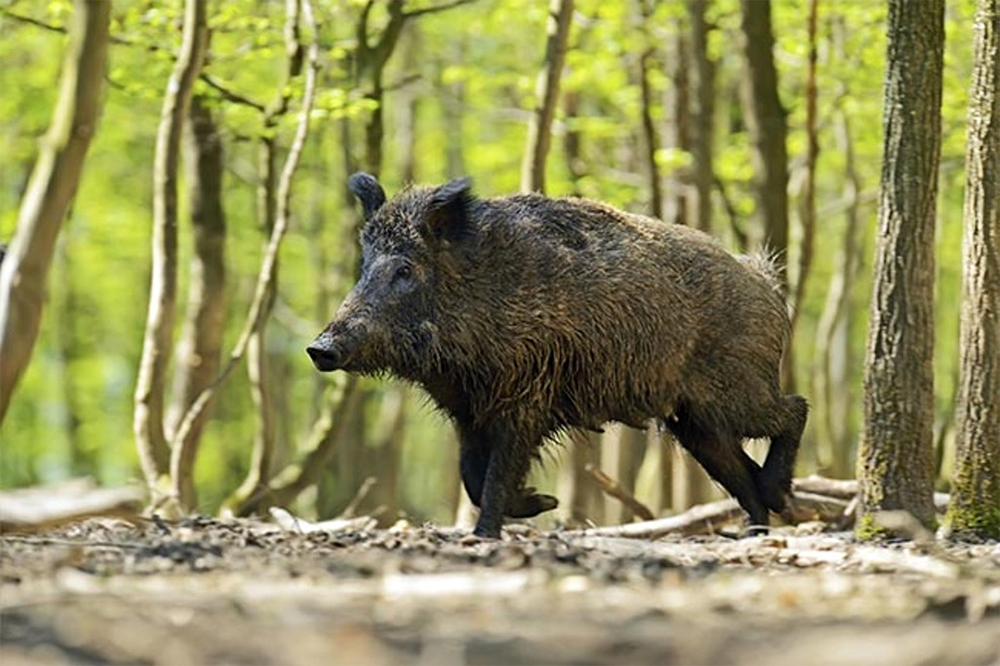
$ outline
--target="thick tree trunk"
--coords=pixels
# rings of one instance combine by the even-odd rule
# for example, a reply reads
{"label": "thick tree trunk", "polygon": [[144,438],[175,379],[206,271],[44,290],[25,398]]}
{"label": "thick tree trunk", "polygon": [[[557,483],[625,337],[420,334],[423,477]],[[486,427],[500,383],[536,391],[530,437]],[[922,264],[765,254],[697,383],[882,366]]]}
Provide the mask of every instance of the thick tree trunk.
{"label": "thick tree trunk", "polygon": [[862,486],[857,533],[865,536],[875,528],[871,514],[881,510],[907,510],[926,526],[933,525],[933,303],[935,210],[941,138],[941,103],[944,33],[944,0],[889,0],[887,70],[884,91],[884,143],[878,233],[864,384],[864,430],[859,457],[858,473]]}
{"label": "thick tree trunk", "polygon": [[64,59],[58,97],[51,126],[40,147],[40,152],[21,203],[16,231],[0,267],[0,377],[0,423],[4,419],[13,393],[30,359],[39,329],[48,273],[60,229],[76,191],[88,147],[96,129],[100,108],[106,62],[111,3],[75,0],[68,45]]}
{"label": "thick tree trunk", "polygon": [[133,428],[140,459],[147,483],[156,501],[161,477],[168,471],[169,454],[164,429],[164,396],[168,363],[171,353],[176,301],[177,263],[177,175],[183,126],[186,119],[194,85],[201,71],[209,39],[206,9],[208,0],[186,0],[181,47],[166,89],[157,136],[154,162],[152,260],[150,298],[134,402]]}
{"label": "thick tree trunk", "polygon": [[1000,32],[997,0],[979,0],[975,22],[975,61],[969,111],[966,163],[967,179],[963,252],[963,294],[960,335],[960,374],[958,388],[956,428],[956,461],[947,524],[952,533],[990,539],[1000,538],[1000,401],[997,396],[1000,385],[1000,199],[1000,109]]}
{"label": "thick tree trunk", "polygon": [[710,0],[686,0],[691,27],[689,64],[690,69],[689,80],[690,92],[689,101],[691,124],[692,185],[691,194],[688,198],[687,224],[706,232],[711,232],[711,195],[715,181],[713,159],[714,125],[715,65],[709,58],[708,49],[709,26],[705,16]]}
{"label": "thick tree trunk", "polygon": [[558,99],[561,76],[566,53],[574,4],[574,0],[551,0],[546,50],[536,87],[536,108],[528,126],[525,151],[521,173],[521,192],[544,192],[546,183],[545,176],[545,165],[551,139],[551,127]]}
{"label": "thick tree trunk", "polygon": [[[168,431],[172,437],[183,414],[215,377],[219,367],[225,320],[225,253],[226,223],[222,200],[224,162],[221,138],[209,108],[196,95],[191,102],[188,130],[185,135],[187,178],[194,245],[190,266],[190,282],[185,322],[176,357],[174,396],[168,420]],[[192,440],[199,441],[208,417],[207,409],[192,425]]]}

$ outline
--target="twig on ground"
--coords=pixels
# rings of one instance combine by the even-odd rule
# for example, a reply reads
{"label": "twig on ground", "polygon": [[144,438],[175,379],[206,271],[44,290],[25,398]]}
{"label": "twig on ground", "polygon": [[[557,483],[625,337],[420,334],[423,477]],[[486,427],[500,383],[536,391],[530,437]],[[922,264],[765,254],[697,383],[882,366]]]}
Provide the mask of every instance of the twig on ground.
{"label": "twig on ground", "polygon": [[618,482],[592,463],[587,463],[584,469],[587,473],[600,487],[604,493],[619,500],[635,514],[647,522],[656,518],[651,510],[623,488]]}
{"label": "twig on ground", "polygon": [[354,497],[337,518],[346,519],[355,517],[355,512],[360,504],[368,494],[373,486],[377,483],[377,479],[372,476],[368,476],[360,486]]}
{"label": "twig on ground", "polygon": [[719,528],[742,519],[743,513],[735,499],[728,499],[697,506],[675,516],[624,525],[593,528],[579,531],[583,536],[619,537],[645,539],[654,539],[671,534],[692,535],[713,533]]}

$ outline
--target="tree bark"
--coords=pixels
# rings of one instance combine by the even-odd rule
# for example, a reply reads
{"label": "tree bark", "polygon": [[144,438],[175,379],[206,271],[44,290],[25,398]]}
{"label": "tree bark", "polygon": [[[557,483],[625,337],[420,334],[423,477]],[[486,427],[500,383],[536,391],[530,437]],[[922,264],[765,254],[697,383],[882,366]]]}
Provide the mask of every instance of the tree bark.
{"label": "tree bark", "polygon": [[68,45],[63,64],[58,97],[51,126],[40,147],[40,153],[21,203],[16,231],[0,267],[0,371],[0,424],[4,419],[13,393],[29,361],[39,330],[48,274],[59,232],[77,188],[88,147],[96,130],[106,67],[111,2],[95,2],[76,0],[70,26]]}
{"label": "tree bark", "polygon": [[[168,420],[168,431],[171,438],[181,417],[203,390],[207,387],[218,372],[224,331],[226,304],[225,283],[225,255],[226,223],[222,200],[224,162],[221,138],[210,109],[196,95],[191,102],[188,130],[185,135],[187,177],[194,248],[189,270],[190,282],[185,321],[176,358],[174,397]],[[207,409],[192,425],[191,439],[199,441],[208,417]]]}
{"label": "tree bark", "polygon": [[714,126],[715,64],[709,57],[708,48],[709,25],[705,17],[710,0],[687,0],[687,8],[691,26],[689,66],[689,100],[691,125],[692,189],[687,210],[687,224],[705,232],[711,232],[711,218],[712,214],[711,195],[715,181],[713,159]]}
{"label": "tree bark", "polygon": [[150,298],[134,402],[133,428],[140,459],[148,487],[155,500],[159,494],[160,479],[168,471],[169,455],[164,428],[164,396],[168,363],[171,352],[176,300],[177,264],[177,174],[184,121],[187,116],[193,88],[202,68],[209,38],[206,10],[208,0],[186,0],[181,47],[166,89],[157,136],[154,161],[152,259]]}
{"label": "tree bark", "polygon": [[662,220],[664,216],[661,177],[660,169],[657,160],[657,153],[659,149],[659,142],[653,117],[653,95],[649,80],[649,73],[655,64],[655,49],[651,38],[648,33],[651,11],[648,0],[637,0],[641,24],[638,33],[643,41],[638,63],[639,67],[638,75],[641,98],[641,120],[644,149],[643,160],[645,161],[650,190],[650,214],[654,217]]}
{"label": "tree bark", "polygon": [[190,510],[191,505],[187,503],[193,496],[193,472],[196,450],[190,438],[194,421],[198,418],[221,385],[225,382],[245,356],[252,335],[259,327],[266,313],[266,301],[274,283],[278,251],[290,223],[291,192],[293,177],[298,167],[308,132],[315,96],[318,61],[317,31],[310,0],[301,0],[302,14],[310,36],[306,59],[308,63],[306,67],[303,95],[295,134],[278,180],[276,221],[262,260],[253,297],[242,330],[226,364],[210,385],[202,392],[185,414],[172,441],[171,461],[171,499],[181,511]]}
{"label": "tree bark", "polygon": [[536,86],[536,108],[528,126],[525,151],[521,173],[521,192],[545,192],[545,165],[551,139],[551,127],[558,99],[561,76],[566,53],[575,0],[551,0],[546,51]]}
{"label": "tree bark", "polygon": [[[277,413],[275,408],[271,385],[272,376],[266,342],[267,323],[276,298],[280,271],[280,265],[276,257],[268,291],[265,296],[259,324],[250,337],[247,348],[247,369],[256,423],[250,466],[244,481],[227,503],[232,505],[239,504],[259,487],[266,484],[270,475],[275,446]],[[286,69],[274,99],[265,111],[263,122],[265,133],[258,149],[257,215],[266,239],[273,233],[277,212],[277,140],[275,135],[279,121],[289,111],[292,84],[301,76],[304,62],[305,48],[301,33],[301,0],[286,0],[286,17],[284,31],[286,59]]]}
{"label": "tree bark", "polygon": [[817,455],[820,471],[836,478],[843,478],[852,473],[850,468],[852,436],[849,427],[849,413],[852,402],[850,338],[853,316],[850,305],[851,295],[860,264],[859,231],[859,202],[860,180],[855,167],[854,144],[847,115],[839,108],[836,113],[835,128],[838,138],[838,151],[845,156],[845,177],[843,195],[846,219],[842,246],[837,256],[834,274],[830,282],[823,311],[817,326],[815,349],[817,371],[813,380],[816,406]]}
{"label": "tree bark", "polygon": [[[765,244],[780,257],[782,264],[787,261],[788,239],[788,206],[787,193],[788,171],[786,115],[778,95],[778,79],[773,57],[774,42],[771,23],[771,0],[741,0],[743,44],[747,73],[743,80],[743,102],[747,127],[750,135],[757,207],[763,226]],[[781,278],[787,292],[787,273],[782,267]]]}
{"label": "tree bark", "polygon": [[941,139],[941,103],[944,33],[944,0],[889,0],[887,70],[884,88],[884,134],[878,233],[864,383],[864,430],[859,457],[858,475],[862,485],[857,532],[863,536],[879,531],[872,514],[882,510],[906,510],[928,528],[933,524],[933,306],[935,210]]}
{"label": "tree bark", "polygon": [[[667,54],[669,73],[671,84],[666,96],[666,102],[669,121],[667,136],[668,147],[681,152],[689,152],[691,148],[690,88],[688,59],[690,50],[689,43],[683,24],[678,21],[673,28],[673,33],[668,40]],[[664,221],[683,225],[687,223],[688,217],[686,177],[676,167],[668,178],[668,188],[664,197]]]}
{"label": "tree bark", "polygon": [[815,202],[815,178],[819,147],[817,131],[817,85],[816,81],[818,0],[809,0],[808,37],[809,49],[805,95],[806,109],[806,127],[807,149],[805,171],[801,201],[799,205],[802,235],[792,309],[790,338],[794,339],[796,327],[804,300],[806,287],[812,263],[816,213]]}
{"label": "tree bark", "polygon": [[[777,72],[774,63],[770,0],[741,0],[744,51],[747,70],[742,89],[746,121],[750,136],[755,177],[755,196],[764,231],[763,245],[778,256],[779,275],[785,294],[789,293],[787,269],[788,255],[788,160],[786,142],[787,132],[786,115],[779,98]],[[784,349],[781,369],[783,390],[788,393],[795,393],[794,356],[793,341],[790,337]]]}
{"label": "tree bark", "polygon": [[1000,32],[997,0],[979,0],[975,22],[975,60],[968,121],[968,140],[966,156],[967,179],[963,252],[963,295],[960,325],[960,366],[956,426],[956,457],[951,500],[946,522],[953,535],[993,539],[1000,538],[1000,402],[997,389],[1000,385],[1000,200],[1000,114]]}

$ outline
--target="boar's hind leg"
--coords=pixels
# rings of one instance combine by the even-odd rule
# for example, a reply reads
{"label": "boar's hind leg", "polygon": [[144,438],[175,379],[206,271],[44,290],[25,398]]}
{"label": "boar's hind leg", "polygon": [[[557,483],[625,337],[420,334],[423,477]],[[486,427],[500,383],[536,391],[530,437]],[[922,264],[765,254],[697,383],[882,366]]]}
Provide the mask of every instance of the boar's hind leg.
{"label": "boar's hind leg", "polygon": [[782,397],[779,409],[782,415],[780,428],[770,436],[771,444],[761,472],[757,477],[759,492],[766,506],[777,514],[785,509],[785,497],[790,491],[795,461],[808,411],[808,405],[804,398],[795,395]]}
{"label": "boar's hind leg", "polygon": [[733,496],[748,515],[750,527],[747,533],[752,534],[767,533],[768,511],[759,495],[756,480],[760,469],[755,461],[744,453],[737,437],[726,433],[714,433],[698,424],[688,415],[678,415],[677,420],[667,420],[668,425],[675,436],[714,480],[718,482]]}

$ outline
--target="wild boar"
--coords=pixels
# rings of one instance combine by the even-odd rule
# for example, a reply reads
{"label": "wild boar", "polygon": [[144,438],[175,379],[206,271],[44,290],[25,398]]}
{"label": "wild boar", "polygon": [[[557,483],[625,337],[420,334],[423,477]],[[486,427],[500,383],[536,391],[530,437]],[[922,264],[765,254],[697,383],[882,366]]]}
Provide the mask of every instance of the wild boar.
{"label": "wild boar", "polygon": [[[354,174],[348,186],[363,205],[361,276],[331,321],[306,350],[320,371],[342,370],[366,374],[389,373],[422,386],[453,421],[459,433],[461,478],[473,503],[481,509],[474,534],[498,538],[504,517],[529,517],[558,506],[555,498],[524,486],[529,468],[545,441],[568,428],[598,429],[611,420],[638,427],[657,419],[742,506],[754,527],[768,524],[768,510],[782,511],[808,409],[804,398],[780,393],[780,363],[789,333],[789,315],[770,260],[760,257],[733,257],[707,234],[582,199],[555,199],[535,194],[478,199],[466,177],[438,187],[407,188],[387,203],[383,187],[369,174]],[[770,438],[770,449],[762,467],[742,451],[744,438]]]}

